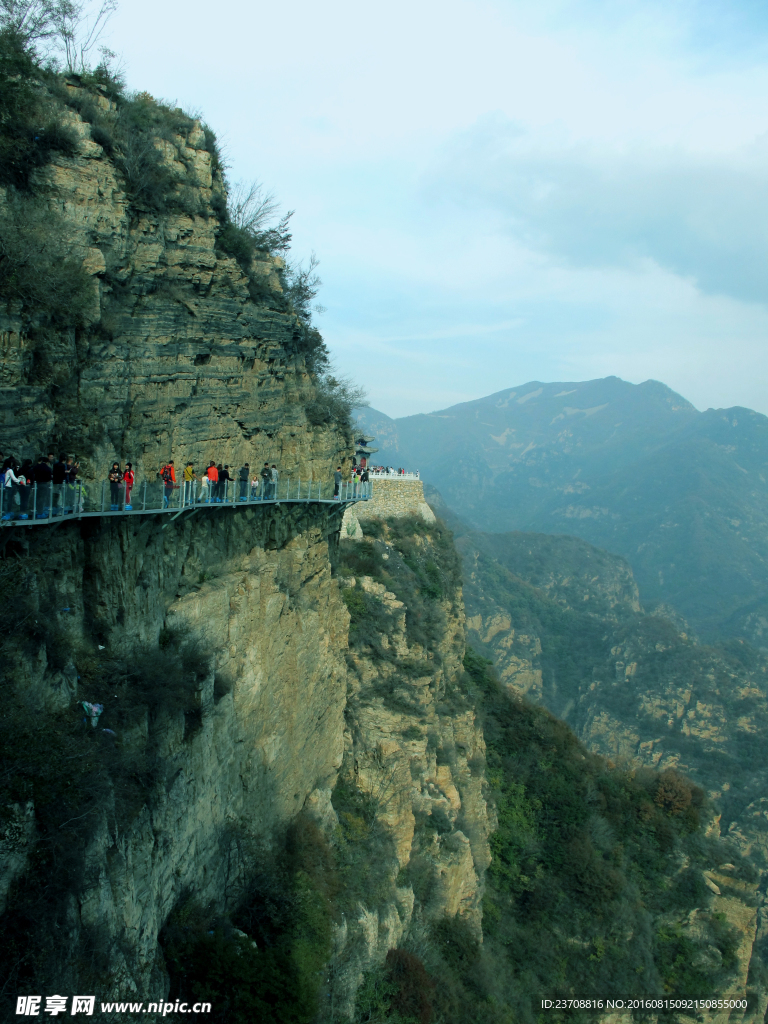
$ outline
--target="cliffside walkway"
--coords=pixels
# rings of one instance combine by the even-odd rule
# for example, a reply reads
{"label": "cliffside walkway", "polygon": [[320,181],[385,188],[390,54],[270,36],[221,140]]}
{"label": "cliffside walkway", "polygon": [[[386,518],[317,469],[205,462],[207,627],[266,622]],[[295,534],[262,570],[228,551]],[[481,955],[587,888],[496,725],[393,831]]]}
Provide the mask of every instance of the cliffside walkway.
{"label": "cliffside walkway", "polygon": [[220,496],[203,495],[195,483],[175,485],[167,500],[162,482],[150,483],[146,481],[133,489],[130,505],[126,505],[124,486],[120,486],[118,505],[110,504],[110,486],[105,481],[94,496],[94,488],[80,482],[74,486],[35,485],[29,489],[23,511],[21,504],[15,504],[10,488],[0,488],[0,527],[53,525],[77,519],[96,517],[126,517],[163,514],[176,518],[184,513],[193,514],[201,509],[230,510],[268,505],[320,504],[346,507],[372,498],[371,483],[363,484],[357,481],[343,481],[339,495],[334,497],[334,483],[311,481],[292,481],[277,481],[274,492],[263,495],[250,493],[250,484],[245,484],[246,494],[241,496],[241,481],[227,481]]}

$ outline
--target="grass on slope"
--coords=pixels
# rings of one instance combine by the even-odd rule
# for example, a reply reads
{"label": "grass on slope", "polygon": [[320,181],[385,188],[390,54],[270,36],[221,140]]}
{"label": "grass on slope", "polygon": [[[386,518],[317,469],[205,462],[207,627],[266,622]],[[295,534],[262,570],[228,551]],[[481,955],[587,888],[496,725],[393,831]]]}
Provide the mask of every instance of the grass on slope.
{"label": "grass on slope", "polygon": [[[567,726],[543,710],[512,698],[491,672],[490,662],[468,649],[464,663],[483,722],[487,748],[487,774],[498,808],[499,826],[491,840],[494,858],[489,873],[483,925],[490,949],[507,964],[503,993],[519,1019],[534,1019],[540,993],[567,996],[671,994],[680,996],[717,993],[734,968],[737,937],[720,917],[708,910],[709,894],[701,872],[726,851],[716,849],[701,831],[704,794],[676,772],[621,772],[585,750]],[[698,935],[682,926],[686,914],[698,907]]]}

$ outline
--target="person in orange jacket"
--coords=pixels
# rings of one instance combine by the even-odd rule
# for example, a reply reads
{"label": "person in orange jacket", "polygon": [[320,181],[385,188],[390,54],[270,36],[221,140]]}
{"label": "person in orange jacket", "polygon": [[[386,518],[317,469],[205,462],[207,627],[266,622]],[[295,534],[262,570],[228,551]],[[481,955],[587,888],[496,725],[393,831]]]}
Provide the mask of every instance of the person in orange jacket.
{"label": "person in orange jacket", "polygon": [[219,475],[217,467],[215,463],[211,460],[207,472],[209,484],[210,501],[213,502],[218,499],[219,483]]}

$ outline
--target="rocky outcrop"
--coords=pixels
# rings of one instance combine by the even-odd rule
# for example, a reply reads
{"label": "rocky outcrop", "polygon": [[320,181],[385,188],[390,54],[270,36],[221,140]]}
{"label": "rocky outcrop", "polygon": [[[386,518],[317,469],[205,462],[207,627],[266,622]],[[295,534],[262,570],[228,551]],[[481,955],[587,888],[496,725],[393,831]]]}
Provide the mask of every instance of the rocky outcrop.
{"label": "rocky outcrop", "polygon": [[[174,904],[190,891],[205,905],[226,911],[238,879],[250,868],[238,854],[238,837],[244,828],[268,845],[280,828],[333,784],[342,760],[348,614],[330,572],[327,541],[339,522],[321,512],[246,509],[227,517],[206,512],[163,530],[160,517],[95,525],[67,524],[55,534],[44,532],[33,537],[46,571],[36,582],[42,595],[51,590],[68,608],[60,615],[75,649],[89,636],[100,638],[99,657],[108,658],[123,646],[156,638],[161,629],[189,628],[214,655],[212,671],[199,690],[199,715],[191,719],[179,708],[140,719],[133,729],[121,729],[116,740],[123,752],[160,757],[159,777],[129,819],[108,798],[84,854],[85,887],[73,887],[70,944],[58,973],[76,988],[78,950],[84,935],[99,933],[110,979],[103,979],[104,998],[161,998],[168,986],[157,937]],[[6,828],[4,845],[14,846],[5,862],[7,882],[26,867],[18,854],[30,846],[29,810],[19,810],[17,830]],[[57,680],[42,651],[33,675],[27,679],[27,700],[39,707],[50,704]],[[107,677],[100,686],[91,685],[87,696],[104,704],[103,722],[109,722],[112,696]],[[71,708],[78,695],[78,681],[64,703]],[[230,680],[225,689],[215,679]]]}
{"label": "rocky outcrop", "polygon": [[[314,387],[298,349],[299,321],[281,300],[280,259],[265,254],[251,264],[251,278],[259,282],[261,299],[253,301],[244,269],[217,244],[220,221],[216,211],[224,200],[224,183],[214,164],[210,143],[199,121],[179,128],[174,136],[153,141],[164,167],[176,184],[168,211],[157,213],[131,198],[119,166],[93,138],[95,128],[73,109],[63,115],[79,141],[75,157],[58,156],[41,172],[38,186],[65,238],[68,257],[81,261],[92,281],[92,300],[86,328],[35,333],[14,307],[0,313],[0,354],[4,448],[21,458],[60,448],[79,456],[85,480],[103,479],[113,459],[133,461],[139,487],[144,478],[155,480],[158,464],[172,457],[178,465],[192,459],[198,468],[212,459],[236,466],[276,462],[286,476],[329,480],[333,466],[349,457],[345,431],[314,428],[304,411]],[[96,93],[102,115],[111,101]]]}
{"label": "rocky outcrop", "polygon": [[[228,915],[255,867],[253,850],[269,851],[300,810],[317,820],[332,841],[349,847],[358,818],[339,815],[337,778],[366,805],[362,828],[382,849],[372,876],[377,894],[361,893],[336,926],[331,995],[349,1015],[363,975],[428,922],[460,915],[481,939],[482,876],[490,860],[482,733],[469,704],[448,699],[465,650],[461,595],[455,586],[440,604],[441,627],[427,646],[408,637],[405,603],[365,574],[341,580],[379,605],[395,624],[379,636],[393,656],[381,664],[358,649],[347,658],[349,614],[330,565],[341,527],[341,512],[317,506],[192,511],[171,521],[158,516],[59,523],[55,529],[8,527],[3,540],[29,568],[24,581],[36,619],[47,618],[45,640],[30,632],[32,656],[10,657],[7,675],[16,697],[41,716],[77,717],[82,699],[103,704],[103,751],[120,769],[103,774],[79,838],[78,881],[61,894],[56,927],[66,927],[67,941],[46,955],[45,976],[63,991],[98,982],[100,998],[160,1000],[170,983],[158,937],[171,912],[191,895],[209,914]],[[282,478],[325,480],[350,455],[345,425],[315,422],[309,412],[316,388],[300,346],[303,325],[282,296],[281,260],[263,253],[245,269],[220,245],[224,184],[203,126],[180,116],[176,131],[152,138],[162,172],[173,184],[161,208],[135,199],[122,164],[103,136],[116,107],[104,94],[69,83],[61,118],[77,140],[75,155],[57,156],[39,174],[36,203],[45,203],[65,257],[87,274],[86,312],[77,328],[42,328],[28,309],[11,304],[0,315],[0,385],[3,389],[3,448],[21,458],[64,449],[79,458],[84,483],[99,486],[112,460],[133,462],[139,491],[163,462],[278,463]],[[165,649],[185,635],[212,655],[210,672],[198,680],[193,709],[174,702],[171,683],[124,715],[125,687],[110,679],[120,661]],[[18,800],[2,813],[0,892],[13,906],[15,887],[33,868],[37,810],[33,800]],[[415,513],[434,524],[419,481],[382,482],[373,515]]]}
{"label": "rocky outcrop", "polygon": [[[341,577],[350,605],[355,608],[354,591],[362,591],[389,619],[390,627],[377,638],[389,656],[380,658],[371,647],[355,642],[349,652],[349,692],[346,710],[345,753],[339,784],[373,805],[372,826],[381,828],[390,845],[377,870],[385,882],[378,906],[362,898],[337,935],[334,961],[335,999],[351,1013],[356,991],[366,972],[382,964],[389,948],[415,942],[435,921],[460,916],[482,942],[482,914],[483,876],[491,860],[488,837],[494,826],[494,812],[487,802],[484,739],[473,708],[457,695],[455,681],[462,671],[464,648],[464,615],[460,589],[440,602],[443,621],[438,644],[424,646],[409,639],[406,623],[407,605],[383,584],[366,575]],[[397,542],[390,537],[355,541],[341,533],[342,556],[358,544],[380,546],[394,577],[406,567],[394,565]],[[431,548],[428,532],[423,541],[427,556]]]}

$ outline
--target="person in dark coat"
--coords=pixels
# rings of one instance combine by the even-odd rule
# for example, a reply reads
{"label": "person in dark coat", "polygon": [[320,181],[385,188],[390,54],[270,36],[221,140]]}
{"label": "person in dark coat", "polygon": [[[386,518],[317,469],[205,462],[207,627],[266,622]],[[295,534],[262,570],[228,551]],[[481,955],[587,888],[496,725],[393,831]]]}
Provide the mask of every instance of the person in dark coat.
{"label": "person in dark coat", "polygon": [[38,463],[35,466],[33,471],[34,483],[36,486],[36,493],[35,510],[37,515],[42,515],[48,505],[52,503],[52,468],[47,456],[40,456]]}
{"label": "person in dark coat", "polygon": [[268,462],[265,462],[260,474],[262,481],[262,500],[269,499],[271,496],[271,473]]}
{"label": "person in dark coat", "polygon": [[54,507],[60,507],[64,505],[64,486],[67,472],[66,465],[66,456],[62,453],[53,465],[52,470],[52,475]]}
{"label": "person in dark coat", "polygon": [[219,474],[219,501],[226,501],[227,493],[227,488],[228,482],[232,479],[230,475],[228,466],[220,464],[218,468]]}
{"label": "person in dark coat", "polygon": [[238,477],[239,481],[239,496],[241,501],[247,500],[248,495],[250,471],[249,464],[245,462],[239,471]]}
{"label": "person in dark coat", "polygon": [[112,511],[118,511],[120,502],[120,486],[123,476],[118,462],[114,462],[109,472],[108,477],[110,488],[110,502]]}
{"label": "person in dark coat", "polygon": [[38,463],[34,466],[33,477],[34,483],[38,484],[38,487],[52,483],[52,469],[47,456],[40,456]]}

